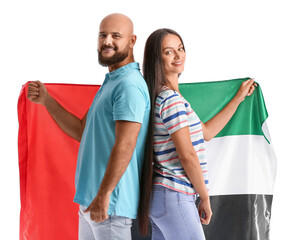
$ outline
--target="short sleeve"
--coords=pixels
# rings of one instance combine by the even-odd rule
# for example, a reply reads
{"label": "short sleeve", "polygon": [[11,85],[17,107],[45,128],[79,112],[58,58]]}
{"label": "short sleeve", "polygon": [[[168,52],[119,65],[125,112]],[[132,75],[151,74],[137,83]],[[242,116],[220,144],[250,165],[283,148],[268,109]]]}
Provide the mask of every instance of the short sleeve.
{"label": "short sleeve", "polygon": [[189,126],[189,124],[187,118],[187,114],[184,101],[182,99],[179,94],[173,91],[169,91],[172,93],[163,99],[160,105],[159,112],[160,110],[159,115],[163,122],[165,127],[168,131],[169,134],[171,134],[182,128]]}
{"label": "short sleeve", "polygon": [[129,84],[131,85],[126,85],[118,91],[114,97],[113,108],[113,117],[115,121],[118,120],[122,120],[136,122],[143,123],[144,114],[146,109],[147,104],[147,100],[144,91],[143,91],[136,86],[137,85]]}

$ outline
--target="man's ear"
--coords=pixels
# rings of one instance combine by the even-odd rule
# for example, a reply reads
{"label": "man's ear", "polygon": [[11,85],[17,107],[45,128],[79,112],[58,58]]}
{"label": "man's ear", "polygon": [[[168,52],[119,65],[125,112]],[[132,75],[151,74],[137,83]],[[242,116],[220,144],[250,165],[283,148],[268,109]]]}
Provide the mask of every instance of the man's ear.
{"label": "man's ear", "polygon": [[131,35],[130,41],[130,45],[131,49],[135,44],[137,39],[137,36],[135,35]]}

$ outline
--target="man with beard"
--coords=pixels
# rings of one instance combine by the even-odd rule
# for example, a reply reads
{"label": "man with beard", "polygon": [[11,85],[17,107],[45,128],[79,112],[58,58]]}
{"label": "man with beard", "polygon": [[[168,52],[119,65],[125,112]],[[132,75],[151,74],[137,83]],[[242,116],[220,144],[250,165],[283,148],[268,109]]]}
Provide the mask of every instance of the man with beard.
{"label": "man with beard", "polygon": [[136,41],[136,37],[133,33],[133,22],[127,17],[119,13],[106,16],[101,22],[98,40],[98,48],[99,64],[107,66],[109,70],[101,87],[97,93],[88,111],[81,120],[66,110],[49,95],[44,85],[39,81],[30,82],[28,89],[28,97],[32,102],[44,105],[58,125],[66,134],[81,142],[78,155],[75,181],[76,191],[74,202],[80,204],[79,217],[79,240],[100,239],[131,239],[130,231],[132,220],[136,218],[139,198],[139,183],[144,154],[144,148],[149,118],[150,104],[148,88],[139,70],[139,64],[134,62],[133,47]]}

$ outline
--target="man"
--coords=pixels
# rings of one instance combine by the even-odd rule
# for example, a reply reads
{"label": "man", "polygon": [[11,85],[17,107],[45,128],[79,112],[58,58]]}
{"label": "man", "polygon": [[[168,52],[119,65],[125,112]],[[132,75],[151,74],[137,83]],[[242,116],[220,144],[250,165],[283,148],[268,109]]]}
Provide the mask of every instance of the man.
{"label": "man", "polygon": [[98,49],[99,63],[104,66],[108,66],[109,70],[101,87],[97,93],[90,108],[81,120],[66,110],[49,95],[44,85],[40,81],[30,82],[28,89],[28,97],[32,102],[44,105],[58,125],[66,134],[81,142],[78,155],[75,181],[76,189],[74,201],[80,205],[79,218],[79,240],[100,239],[131,239],[130,231],[132,220],[136,218],[139,198],[139,184],[144,152],[144,148],[149,118],[150,106],[148,88],[139,70],[139,64],[134,62],[133,47],[136,41],[136,37],[133,33],[133,23],[129,18],[121,14],[109,14],[101,21],[98,42]]}

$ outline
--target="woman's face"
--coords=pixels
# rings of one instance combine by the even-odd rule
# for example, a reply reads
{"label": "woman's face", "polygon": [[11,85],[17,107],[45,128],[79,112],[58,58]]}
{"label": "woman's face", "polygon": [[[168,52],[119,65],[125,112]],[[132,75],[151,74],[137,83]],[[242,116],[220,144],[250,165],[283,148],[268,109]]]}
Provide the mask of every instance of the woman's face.
{"label": "woman's face", "polygon": [[164,37],[162,44],[162,57],[163,61],[164,71],[166,75],[179,74],[183,72],[185,62],[186,54],[184,50],[184,47],[179,37],[173,34],[169,34]]}

